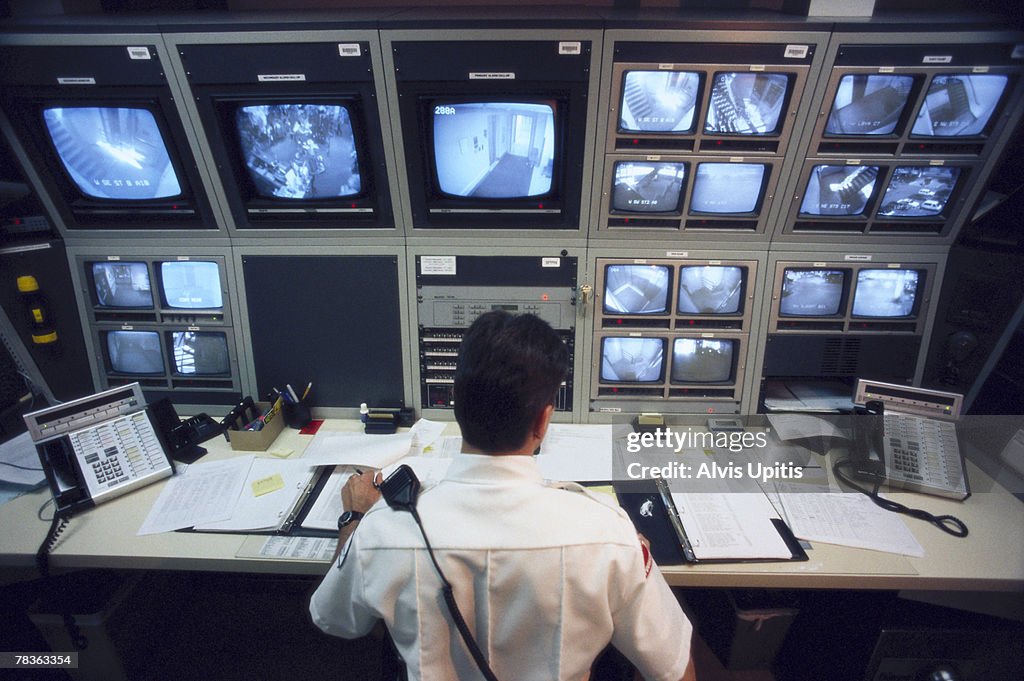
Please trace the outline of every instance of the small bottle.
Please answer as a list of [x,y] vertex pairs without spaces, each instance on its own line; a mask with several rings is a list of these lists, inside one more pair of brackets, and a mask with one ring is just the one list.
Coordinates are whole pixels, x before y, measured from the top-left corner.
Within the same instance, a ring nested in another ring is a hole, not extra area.
[[367,423],[369,416],[369,409],[367,403],[364,402],[360,404],[359,413],[361,422]]

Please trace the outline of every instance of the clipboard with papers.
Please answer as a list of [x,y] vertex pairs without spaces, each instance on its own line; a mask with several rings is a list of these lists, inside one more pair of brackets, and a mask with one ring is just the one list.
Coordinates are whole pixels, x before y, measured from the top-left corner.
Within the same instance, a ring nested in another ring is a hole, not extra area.
[[714,493],[672,492],[664,479],[656,479],[639,486],[632,484],[616,491],[619,501],[639,532],[649,539],[654,560],[661,565],[712,563],[807,561],[808,556],[786,523],[777,513],[766,495],[754,492]]

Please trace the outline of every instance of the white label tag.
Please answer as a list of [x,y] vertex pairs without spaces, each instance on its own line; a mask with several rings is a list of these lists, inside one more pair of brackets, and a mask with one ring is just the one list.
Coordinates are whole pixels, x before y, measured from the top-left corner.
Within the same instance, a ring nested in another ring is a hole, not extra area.
[[258,74],[258,82],[271,82],[294,81],[305,81],[306,79],[305,74]]
[[807,57],[809,53],[809,45],[787,45],[784,52],[784,57],[791,59],[803,59]]
[[146,46],[139,46],[133,47],[129,46],[127,49],[129,58],[133,60],[148,60],[152,58],[149,50]]
[[689,257],[688,251],[666,251],[666,257],[680,258],[684,258]]
[[561,55],[578,55],[582,53],[582,43],[578,41],[560,41],[558,47],[558,53]]
[[953,59],[951,55],[926,55],[922,60],[922,64],[951,64]]
[[972,73],[988,73],[991,67],[985,66],[977,66],[972,68]]
[[886,266],[890,269],[899,269],[901,268],[901,264],[899,263],[890,263]]
[[874,256],[867,254],[848,254],[844,256],[844,260],[850,262],[868,262],[872,260]]
[[516,76],[514,72],[470,72],[467,77],[471,80],[514,80]]
[[343,57],[356,57],[361,56],[361,46],[357,43],[350,43],[346,44],[338,44],[339,55]]
[[766,69],[765,65],[752,65],[749,67],[749,71],[754,72],[764,72]]
[[559,268],[561,265],[561,259],[558,257],[543,257],[541,264],[542,268]]
[[420,275],[441,275],[454,276],[456,273],[456,256],[422,256],[420,259]]
[[113,255],[109,255],[105,258],[109,261],[118,261],[122,258],[119,256]]
[[661,70],[672,70],[676,67],[674,63],[659,63],[658,65],[658,69]]
[[96,85],[96,80],[92,77],[58,77],[57,80],[60,85]]

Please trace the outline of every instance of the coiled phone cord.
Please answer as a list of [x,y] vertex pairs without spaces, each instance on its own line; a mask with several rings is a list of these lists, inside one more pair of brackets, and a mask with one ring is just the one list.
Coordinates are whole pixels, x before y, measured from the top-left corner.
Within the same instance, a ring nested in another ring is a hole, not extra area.
[[[51,521],[51,525],[45,537],[36,554],[36,565],[42,577],[46,580],[51,580],[49,566],[49,554],[58,541],[61,534],[66,527],[71,515],[67,513],[56,513]],[[70,639],[76,650],[84,650],[88,645],[88,639],[81,632],[73,615],[70,611],[68,600],[66,596],[61,599],[62,607],[61,616]]]

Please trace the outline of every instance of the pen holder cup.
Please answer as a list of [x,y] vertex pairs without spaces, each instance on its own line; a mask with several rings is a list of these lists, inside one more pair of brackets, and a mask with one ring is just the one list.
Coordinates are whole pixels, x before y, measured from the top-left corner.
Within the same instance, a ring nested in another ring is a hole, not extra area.
[[301,401],[297,403],[283,403],[282,408],[285,423],[290,427],[296,429],[300,429],[306,426],[312,421],[311,408],[307,401]]

